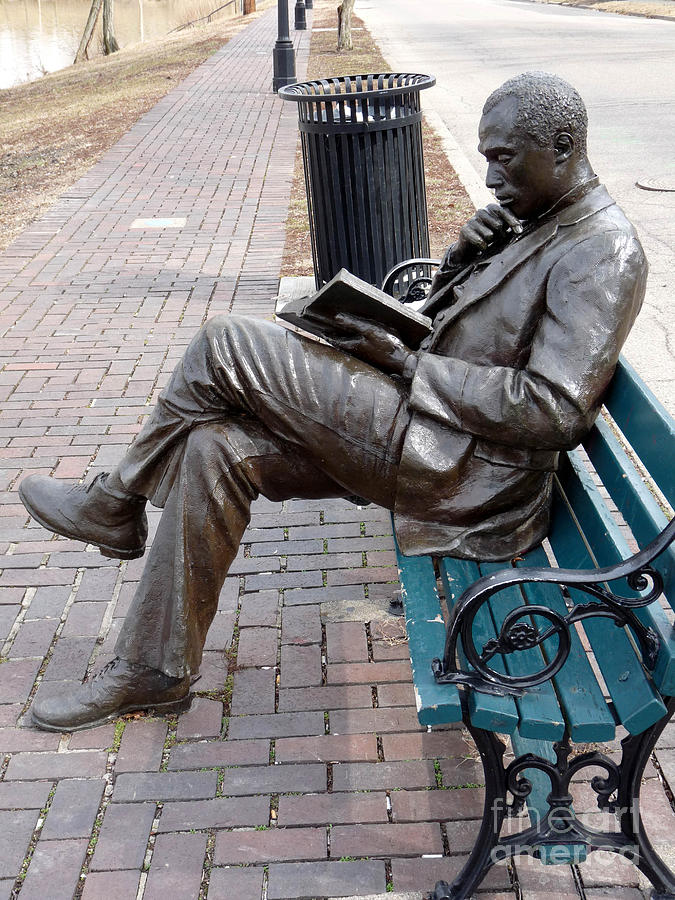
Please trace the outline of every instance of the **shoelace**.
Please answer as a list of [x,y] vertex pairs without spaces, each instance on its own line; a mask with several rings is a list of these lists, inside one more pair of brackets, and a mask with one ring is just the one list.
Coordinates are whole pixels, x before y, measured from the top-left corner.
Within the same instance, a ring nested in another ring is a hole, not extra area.
[[98,679],[106,673],[113,670],[117,665],[120,661],[118,657],[115,657],[106,664],[103,667],[99,672],[92,676],[91,680],[93,681]]
[[[106,477],[108,473],[99,473],[92,481],[84,485],[85,490],[88,494],[96,484],[97,485],[102,479]],[[78,485],[77,487],[82,487],[82,485]]]

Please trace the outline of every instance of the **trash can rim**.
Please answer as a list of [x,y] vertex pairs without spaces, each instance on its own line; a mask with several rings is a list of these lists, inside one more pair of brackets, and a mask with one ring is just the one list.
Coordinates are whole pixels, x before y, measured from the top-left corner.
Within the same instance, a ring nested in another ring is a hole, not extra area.
[[[372,73],[327,77],[298,82],[279,88],[278,95],[283,99],[297,102],[318,103],[343,99],[354,100],[370,98],[376,96],[385,98],[433,87],[436,83],[435,76],[419,73],[386,72],[382,73]],[[303,90],[306,86],[320,84],[332,85],[337,82],[344,83],[346,79],[352,80],[374,78],[393,75],[398,76],[403,75],[420,80],[413,83],[391,87],[374,87],[369,90],[342,92],[308,93]]]

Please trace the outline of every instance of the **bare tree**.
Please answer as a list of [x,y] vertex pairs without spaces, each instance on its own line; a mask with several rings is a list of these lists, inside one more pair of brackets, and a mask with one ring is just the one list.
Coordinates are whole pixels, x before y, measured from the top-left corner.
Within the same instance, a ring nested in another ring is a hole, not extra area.
[[337,7],[338,25],[338,40],[337,47],[338,51],[347,50],[352,50],[353,46],[351,32],[351,26],[352,14],[355,0],[342,0],[342,3]]
[[102,8],[103,10],[103,47],[106,55],[116,52],[120,49],[114,33],[113,18],[113,0],[92,0],[88,17],[74,62],[81,62],[88,58],[88,48],[92,38],[95,27]]
[[99,15],[103,0],[92,0],[91,6],[85,27],[76,55],[74,62],[76,63],[81,62],[88,58],[87,55],[88,47],[92,37],[97,20]]
[[113,16],[113,0],[103,0],[103,43],[104,53],[107,55],[117,52],[120,48],[114,33]]

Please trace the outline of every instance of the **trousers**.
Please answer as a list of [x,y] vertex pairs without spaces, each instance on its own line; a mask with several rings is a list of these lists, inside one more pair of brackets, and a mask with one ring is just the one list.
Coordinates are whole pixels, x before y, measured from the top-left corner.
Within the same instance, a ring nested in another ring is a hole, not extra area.
[[175,677],[198,672],[206,634],[217,609],[219,595],[250,518],[250,504],[260,493],[272,500],[357,495],[393,510],[403,438],[409,419],[405,384],[334,348],[306,338],[268,321],[221,315],[208,321],[193,339],[141,431],[115,471],[128,491],[145,497],[163,510],[142,576],[116,644],[116,655]]

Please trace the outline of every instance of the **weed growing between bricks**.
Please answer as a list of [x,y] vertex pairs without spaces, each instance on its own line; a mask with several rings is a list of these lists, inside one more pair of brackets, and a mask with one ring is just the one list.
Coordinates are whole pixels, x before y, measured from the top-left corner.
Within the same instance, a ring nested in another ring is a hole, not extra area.
[[200,887],[198,900],[206,900],[209,888],[211,872],[213,865],[216,837],[215,829],[209,829],[207,832],[207,840],[205,857],[203,869],[203,873]]
[[[107,774],[106,783],[100,805],[96,816],[80,873],[78,885],[74,896],[74,900],[79,900],[84,888],[84,884],[90,868],[90,864],[97,845],[106,810],[111,800],[113,786],[112,779],[112,767],[114,763],[114,757],[109,757],[109,761],[108,765],[109,771]],[[117,748],[110,753],[115,754],[119,746],[118,741]],[[120,743],[123,726],[121,727],[120,732]],[[116,737],[118,730],[116,726]]]
[[393,879],[392,866],[391,861],[385,860],[385,866],[386,892],[394,892],[394,884]]
[[160,761],[159,771],[164,772],[168,771],[168,764],[171,749],[177,744],[177,738],[178,718],[175,714],[166,717],[168,727],[163,749],[161,763]]

